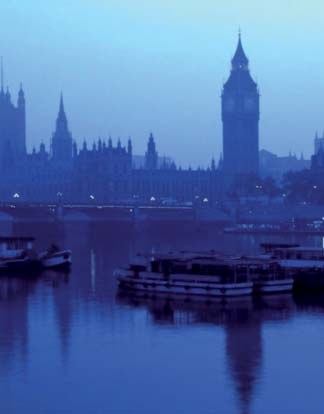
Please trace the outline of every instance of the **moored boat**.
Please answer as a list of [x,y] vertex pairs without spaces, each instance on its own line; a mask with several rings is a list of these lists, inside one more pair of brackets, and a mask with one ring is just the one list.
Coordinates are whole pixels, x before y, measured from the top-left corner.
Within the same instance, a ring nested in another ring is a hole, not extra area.
[[250,271],[254,285],[254,293],[259,294],[286,292],[292,291],[294,285],[294,281],[291,270],[287,269],[280,265],[277,261],[267,258],[261,257],[253,258],[245,257],[244,259],[248,262],[250,267]]
[[71,250],[60,250],[59,247],[54,244],[52,244],[47,250],[39,255],[39,259],[41,263],[44,268],[66,268],[70,266],[72,262],[72,254]]
[[253,291],[253,282],[249,276],[249,265],[236,261],[234,264],[232,260],[221,259],[213,254],[203,256],[199,255],[168,254],[166,255],[160,254],[150,258],[142,256],[143,264],[134,263],[123,269],[116,269],[115,275],[121,287],[132,290],[140,290],[150,292],[179,294],[186,296],[197,295],[221,297],[232,297],[246,295],[251,295]]
[[34,238],[30,237],[17,237],[13,236],[11,237],[0,237],[0,271],[7,273],[36,274],[41,270],[41,264],[34,249]]
[[301,246],[297,244],[270,244],[262,244],[261,246],[264,250],[263,257],[271,258],[271,260],[276,260],[279,265],[290,272],[295,281],[295,286],[298,288],[324,288],[324,248],[320,247]]
[[115,275],[121,287],[132,290],[139,290],[152,293],[152,292],[183,295],[187,296],[196,295],[219,297],[231,297],[247,295],[254,293],[260,294],[286,292],[291,291],[293,287],[294,281],[289,272],[276,262],[266,258],[236,257],[216,255],[215,253],[197,254],[179,253],[162,254],[151,256],[141,256],[141,262],[132,263],[127,268],[115,270]]

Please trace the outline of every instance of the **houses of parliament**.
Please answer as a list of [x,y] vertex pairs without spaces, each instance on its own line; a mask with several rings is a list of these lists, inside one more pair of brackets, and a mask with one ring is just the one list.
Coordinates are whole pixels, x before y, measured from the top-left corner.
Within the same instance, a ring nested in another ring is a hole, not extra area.
[[49,149],[41,142],[39,149],[33,149],[32,153],[26,152],[26,105],[25,96],[22,85],[19,91],[17,105],[13,103],[8,88],[5,92],[2,79],[0,95],[0,166],[2,178],[0,184],[0,200],[9,201],[14,197],[31,202],[56,202],[59,195],[65,202],[91,203],[94,199],[99,203],[119,202],[137,199],[144,201],[170,199],[182,202],[201,200],[216,201],[226,190],[227,184],[236,176],[244,174],[259,174],[259,96],[258,87],[250,75],[249,63],[242,46],[241,36],[239,36],[237,47],[231,63],[231,73],[222,90],[223,156],[217,166],[214,160],[208,161],[209,167],[202,169],[183,169],[172,162],[164,161],[159,157],[153,133],[149,136],[144,161],[140,166],[135,164],[132,140],[123,143],[119,140],[113,143],[112,138],[100,139],[91,145],[85,141],[78,147],[69,128],[63,97],[61,96],[56,122]]

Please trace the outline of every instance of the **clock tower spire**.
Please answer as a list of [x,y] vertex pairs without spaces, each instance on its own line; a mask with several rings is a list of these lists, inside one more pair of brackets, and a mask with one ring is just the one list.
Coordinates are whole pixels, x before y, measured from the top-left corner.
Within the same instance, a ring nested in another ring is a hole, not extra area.
[[224,84],[221,98],[222,102],[223,142],[223,170],[225,174],[229,176],[248,175],[257,175],[259,165],[259,93],[257,85],[250,75],[249,68],[249,61],[245,53],[242,45],[241,34],[239,33],[237,48],[231,62],[232,66],[230,75],[226,83]]

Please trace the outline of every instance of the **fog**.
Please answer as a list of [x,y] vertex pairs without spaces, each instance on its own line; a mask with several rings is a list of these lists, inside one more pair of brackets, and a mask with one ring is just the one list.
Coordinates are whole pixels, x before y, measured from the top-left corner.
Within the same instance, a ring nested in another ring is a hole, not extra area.
[[223,83],[229,74],[231,58],[236,48],[238,28],[241,27],[243,45],[250,60],[251,73],[258,82],[261,99],[260,147],[283,155],[291,151],[311,156],[315,130],[323,131],[324,61],[323,44],[324,27],[321,20],[324,4],[319,1],[274,1],[265,3],[255,0],[236,1],[144,0],[87,0],[54,1],[12,0],[1,4],[2,17],[0,26],[1,42],[0,52],[4,59],[5,80],[15,101],[20,81],[24,82],[27,104],[27,140],[29,149],[43,140],[48,148],[58,108],[60,91],[64,93],[66,111],[74,138],[80,143],[86,138],[90,141],[111,135],[116,142],[118,137],[126,144],[127,137],[132,136],[135,154],[144,153],[149,133],[154,133],[160,155],[168,155],[184,166],[208,165],[212,156],[219,157],[221,142],[220,96]]

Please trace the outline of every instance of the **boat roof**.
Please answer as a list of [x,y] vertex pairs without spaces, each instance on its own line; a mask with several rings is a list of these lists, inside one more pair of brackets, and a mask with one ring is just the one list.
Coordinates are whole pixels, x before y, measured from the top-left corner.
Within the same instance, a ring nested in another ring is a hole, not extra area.
[[174,263],[195,263],[203,265],[215,265],[234,266],[247,265],[252,266],[257,265],[277,263],[278,262],[267,257],[236,256],[230,255],[221,255],[211,251],[212,252],[180,252],[158,253],[153,253],[146,255],[137,255],[148,259],[158,261],[171,261]]
[[197,252],[191,251],[181,251],[159,252],[154,252],[150,253],[138,254],[140,256],[147,258],[153,258],[156,260],[176,260],[180,261],[182,260],[205,259],[218,258],[220,255],[213,250],[209,251],[200,251],[202,252],[196,251]]
[[35,239],[36,238],[25,236],[0,236],[0,242],[20,241],[26,241],[26,242],[30,241],[34,241]]
[[294,251],[309,252],[324,252],[324,248],[322,247],[317,247],[303,246],[299,246],[297,247],[291,247],[286,249],[289,250]]
[[296,248],[301,246],[298,244],[280,243],[262,243],[259,245],[263,248],[269,249],[280,248]]

